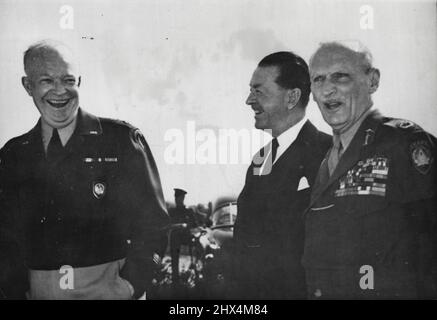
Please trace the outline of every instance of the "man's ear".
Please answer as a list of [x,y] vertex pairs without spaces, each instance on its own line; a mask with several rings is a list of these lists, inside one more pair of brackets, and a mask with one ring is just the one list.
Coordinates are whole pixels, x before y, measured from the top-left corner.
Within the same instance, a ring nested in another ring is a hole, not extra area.
[[23,76],[21,80],[24,88],[30,97],[31,95],[32,97],[32,85],[31,81],[28,76]]
[[301,91],[299,88],[295,88],[293,89],[289,89],[287,93],[287,108],[290,110],[294,108],[298,103],[300,99],[301,95]]
[[369,72],[369,79],[370,83],[369,92],[372,94],[377,91],[377,90],[379,86],[380,76],[380,72],[378,69],[374,68],[372,68]]

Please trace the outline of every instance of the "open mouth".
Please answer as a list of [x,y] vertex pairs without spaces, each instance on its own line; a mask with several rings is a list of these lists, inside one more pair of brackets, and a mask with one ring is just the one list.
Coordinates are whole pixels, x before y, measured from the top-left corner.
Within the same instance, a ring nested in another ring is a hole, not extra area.
[[255,116],[262,114],[264,112],[261,110],[254,110],[255,114]]
[[325,108],[332,111],[333,110],[335,110],[339,108],[342,104],[341,102],[335,101],[331,101],[329,102],[325,102],[324,104]]
[[51,100],[46,100],[52,107],[57,108],[61,108],[66,106],[70,100],[71,99],[49,99]]

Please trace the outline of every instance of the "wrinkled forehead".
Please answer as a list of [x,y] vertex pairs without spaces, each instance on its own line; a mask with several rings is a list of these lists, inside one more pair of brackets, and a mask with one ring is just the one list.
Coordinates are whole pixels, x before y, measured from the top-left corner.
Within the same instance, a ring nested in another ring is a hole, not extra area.
[[60,47],[56,48],[50,47],[44,47],[35,49],[29,54],[25,63],[25,71],[28,76],[38,76],[42,74],[47,74],[51,75],[60,74],[78,75],[78,65],[75,61],[72,53],[66,48]]
[[351,50],[345,48],[339,47],[333,47],[329,48],[322,48],[317,51],[313,56],[310,62],[310,74],[312,75],[320,73],[345,72],[358,72],[362,68],[363,64],[363,60],[361,56],[355,52]]

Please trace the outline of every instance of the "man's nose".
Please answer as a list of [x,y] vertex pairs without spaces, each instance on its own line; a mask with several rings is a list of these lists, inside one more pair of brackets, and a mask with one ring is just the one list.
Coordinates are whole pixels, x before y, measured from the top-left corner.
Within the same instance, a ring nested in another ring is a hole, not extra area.
[[55,80],[54,83],[54,89],[57,94],[62,94],[66,92],[65,86],[63,82],[60,80]]
[[248,105],[251,105],[255,103],[255,98],[253,93],[251,91],[248,96],[245,103]]
[[331,81],[327,80],[326,80],[323,85],[322,90],[323,95],[328,97],[336,92],[336,86]]

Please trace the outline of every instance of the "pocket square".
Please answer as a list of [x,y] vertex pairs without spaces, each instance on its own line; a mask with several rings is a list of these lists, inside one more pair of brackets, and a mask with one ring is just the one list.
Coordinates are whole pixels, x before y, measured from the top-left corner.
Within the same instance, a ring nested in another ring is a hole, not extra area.
[[300,180],[299,183],[297,191],[300,191],[306,189],[310,187],[307,179],[304,175]]

